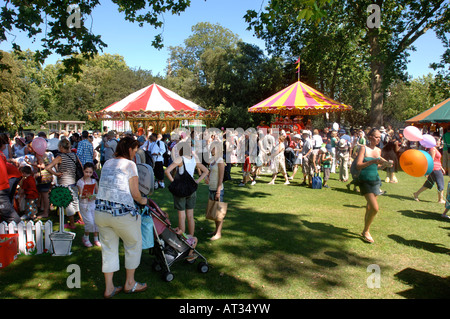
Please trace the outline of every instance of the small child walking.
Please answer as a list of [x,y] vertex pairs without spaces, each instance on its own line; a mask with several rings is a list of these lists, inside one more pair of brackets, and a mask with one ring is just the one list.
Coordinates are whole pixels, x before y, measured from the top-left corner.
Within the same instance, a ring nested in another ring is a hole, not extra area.
[[95,223],[94,217],[95,205],[95,195],[98,190],[98,186],[96,180],[93,176],[95,167],[93,163],[88,162],[83,166],[84,177],[78,180],[77,185],[79,192],[79,196],[80,200],[79,204],[80,212],[82,216],[84,223],[85,231],[84,235],[82,239],[83,244],[87,247],[91,247],[93,246],[89,238],[90,233],[94,233],[94,245],[101,246],[98,236],[98,229]]
[[[253,183],[254,180],[251,175],[252,166],[250,160],[249,154],[247,150],[245,153],[245,161],[243,167],[243,178],[241,182],[238,186],[245,186],[246,183],[250,181],[252,181]],[[251,184],[254,185],[254,183]]]
[[19,195],[23,198],[24,196],[25,204],[25,214],[23,215],[23,219],[28,219],[35,220],[37,212],[37,202],[39,198],[39,193],[36,185],[36,181],[33,175],[33,172],[30,166],[23,166],[19,168],[19,169],[22,174],[23,178],[20,182],[20,188]]
[[330,176],[331,171],[332,159],[332,155],[330,151],[328,151],[326,147],[322,147],[320,150],[321,158],[321,162],[323,170],[323,187],[328,188],[330,187],[327,183],[327,182]]

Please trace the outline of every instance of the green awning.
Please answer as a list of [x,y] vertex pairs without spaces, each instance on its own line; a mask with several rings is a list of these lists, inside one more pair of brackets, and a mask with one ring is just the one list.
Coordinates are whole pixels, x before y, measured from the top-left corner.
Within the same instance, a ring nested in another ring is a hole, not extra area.
[[406,123],[450,123],[450,98],[449,98],[438,104],[410,119],[406,120]]

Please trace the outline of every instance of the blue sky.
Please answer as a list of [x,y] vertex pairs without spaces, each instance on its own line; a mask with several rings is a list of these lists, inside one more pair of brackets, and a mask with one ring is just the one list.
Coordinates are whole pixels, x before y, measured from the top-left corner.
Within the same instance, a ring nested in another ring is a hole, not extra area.
[[[162,31],[149,26],[140,27],[135,23],[126,22],[123,14],[118,12],[117,6],[109,1],[101,1],[102,5],[96,8],[91,16],[83,16],[83,22],[87,28],[92,28],[92,33],[101,35],[103,41],[109,45],[102,53],[117,54],[124,56],[127,66],[149,70],[155,75],[159,73],[163,76],[167,64],[168,52],[167,47],[182,45],[184,40],[191,35],[191,27],[199,22],[218,23],[236,34],[245,42],[255,44],[264,49],[264,42],[254,37],[252,31],[246,30],[247,25],[243,18],[248,9],[260,10],[261,6],[267,4],[268,0],[192,0],[190,7],[179,16],[168,14],[162,15],[165,23],[163,30],[164,48],[160,50],[154,49],[151,45],[154,36]],[[440,56],[444,51],[443,46],[431,30],[414,42],[418,51],[411,53],[408,69],[409,74],[416,78],[434,71],[428,67],[430,63],[440,61]],[[39,48],[39,39],[33,44],[25,35],[18,32],[13,32],[22,48],[34,50]],[[1,42],[0,49],[7,51],[11,49],[11,43]],[[45,62],[51,64],[57,62],[58,56],[52,56]]]

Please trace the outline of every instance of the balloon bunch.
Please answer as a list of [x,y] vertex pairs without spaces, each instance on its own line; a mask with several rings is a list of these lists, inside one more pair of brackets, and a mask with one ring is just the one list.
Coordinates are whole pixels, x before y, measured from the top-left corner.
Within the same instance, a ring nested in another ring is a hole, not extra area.
[[431,135],[427,134],[422,134],[422,133],[417,127],[413,126],[409,126],[405,128],[403,133],[406,139],[413,142],[419,142],[423,147],[427,148],[431,148],[436,146],[436,142],[435,138]]
[[[419,177],[424,176],[430,174],[433,170],[433,166],[434,166],[432,158],[429,153],[422,150],[409,149],[402,154],[399,161],[400,165],[404,172],[411,176],[415,177]],[[411,126],[407,126],[404,130],[403,134],[406,139],[413,142],[419,142],[423,147],[427,148],[431,148],[436,146],[436,141],[434,137],[428,134],[423,134],[417,127]]]

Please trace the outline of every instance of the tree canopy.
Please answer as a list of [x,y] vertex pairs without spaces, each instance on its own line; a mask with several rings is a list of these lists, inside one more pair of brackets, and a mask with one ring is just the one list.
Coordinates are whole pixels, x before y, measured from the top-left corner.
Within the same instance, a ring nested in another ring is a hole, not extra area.
[[[42,35],[42,50],[36,50],[34,57],[41,65],[51,53],[56,53],[63,57],[64,71],[73,74],[77,74],[81,71],[82,57],[86,59],[93,57],[108,45],[101,40],[101,36],[93,34],[89,28],[83,24],[81,17],[90,15],[95,8],[101,4],[99,0],[79,0],[75,6],[68,0],[39,0],[35,1],[5,1],[0,10],[0,42],[7,40],[9,33],[16,29],[27,33],[28,37],[35,40],[38,35]],[[125,21],[136,22],[141,26],[148,24],[160,29],[163,25],[162,13],[181,14],[190,4],[190,0],[141,0],[137,1],[111,0],[116,5],[119,11],[125,13]],[[163,46],[161,33],[154,37],[152,44],[156,49]],[[21,51],[20,45],[13,40],[13,49]],[[0,58],[0,66],[4,68],[9,66]]]
[[[265,40],[269,50],[291,56],[300,54],[308,69],[308,65],[320,65],[317,69],[322,68],[322,74],[328,74],[326,93],[335,94],[335,71],[347,69],[355,72],[362,65],[366,73],[366,81],[370,82],[371,97],[370,116],[370,125],[379,126],[383,124],[383,102],[389,85],[396,80],[406,80],[406,67],[410,50],[414,49],[413,44],[420,36],[433,29],[448,48],[447,35],[450,29],[450,11],[448,1],[440,0],[424,1],[412,0],[336,1],[329,0],[315,1],[304,0],[294,1],[271,0],[263,12],[248,11],[246,17],[249,27],[254,30],[256,35]],[[371,24],[371,7],[379,11],[379,26]],[[314,76],[316,72],[308,70],[308,75],[312,73],[316,85],[321,80]],[[341,76],[349,76],[348,73]]]

